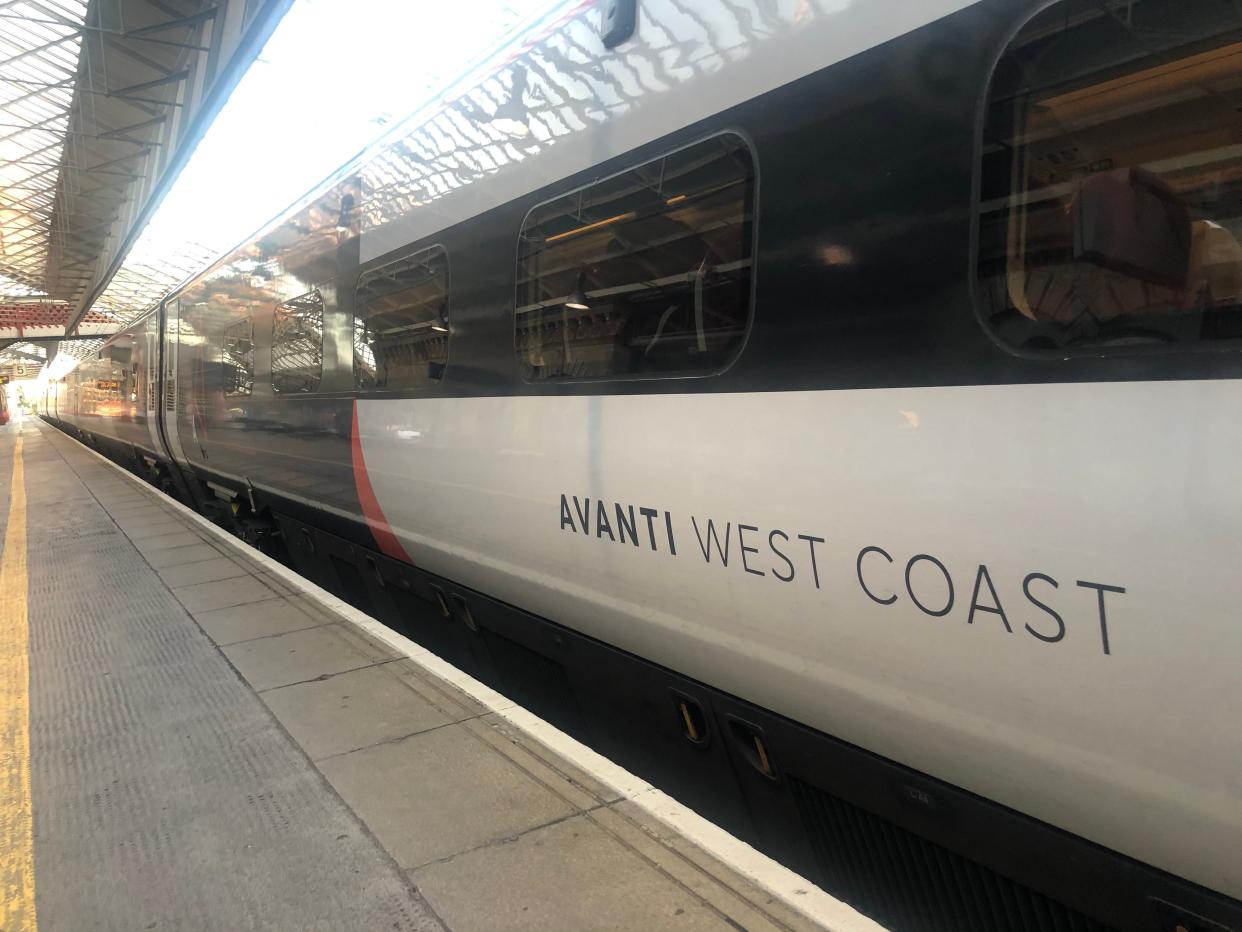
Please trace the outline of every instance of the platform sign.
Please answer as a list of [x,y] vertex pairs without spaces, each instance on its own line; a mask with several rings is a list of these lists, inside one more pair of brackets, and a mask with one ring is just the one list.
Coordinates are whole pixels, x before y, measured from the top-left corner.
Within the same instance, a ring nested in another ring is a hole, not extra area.
[[118,380],[110,379],[98,379],[96,382],[96,389],[103,391],[120,391],[120,383]]
[[21,363],[7,365],[0,368],[0,376],[6,382],[30,379],[37,377],[42,368],[42,364],[31,364]]

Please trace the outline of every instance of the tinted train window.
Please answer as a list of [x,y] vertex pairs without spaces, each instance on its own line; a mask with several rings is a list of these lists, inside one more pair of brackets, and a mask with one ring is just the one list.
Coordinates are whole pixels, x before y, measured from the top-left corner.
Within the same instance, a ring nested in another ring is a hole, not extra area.
[[1242,337],[1242,20],[1240,7],[1217,0],[1078,0],[1055,5],[1029,24],[1009,47],[994,76],[985,131],[979,258],[981,311],[995,332],[1012,347],[1068,355],[1080,350],[1187,345]]
[[322,379],[323,357],[323,326],[324,304],[320,291],[315,290],[277,305],[274,316],[271,367],[272,388],[274,392],[286,393],[313,392],[317,390]]
[[222,381],[224,392],[229,395],[251,395],[253,387],[254,361],[253,325],[251,319],[247,317],[231,324],[224,329],[221,361]]
[[536,207],[528,216],[520,234],[515,343],[528,379],[589,379],[652,375],[688,375],[718,371],[732,361],[744,341],[750,317],[754,168],[749,149],[739,137],[728,133],[696,144]]
[[355,380],[357,387],[396,390],[425,385],[442,377],[448,359],[448,265],[446,252],[438,245],[361,274],[356,292],[353,335]]

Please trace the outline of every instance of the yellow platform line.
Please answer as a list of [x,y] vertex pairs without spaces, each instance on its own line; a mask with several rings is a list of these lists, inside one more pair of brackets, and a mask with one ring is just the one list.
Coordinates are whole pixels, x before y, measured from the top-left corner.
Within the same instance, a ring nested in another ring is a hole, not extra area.
[[3,899],[0,908],[0,929],[4,932],[27,932],[36,928],[30,763],[29,707],[29,639],[28,634],[26,508],[21,435],[19,431],[14,448],[9,512],[0,567],[0,882],[3,886]]

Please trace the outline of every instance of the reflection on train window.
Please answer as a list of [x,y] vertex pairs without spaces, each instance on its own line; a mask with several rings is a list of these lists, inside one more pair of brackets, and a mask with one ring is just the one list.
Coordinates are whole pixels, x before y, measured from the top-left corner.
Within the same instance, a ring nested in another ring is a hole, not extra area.
[[129,369],[130,351],[128,347],[113,344],[105,347],[99,351],[96,361],[87,364],[90,377],[79,379],[80,393],[80,414],[114,417],[133,414],[132,408],[125,403],[129,390]]
[[357,285],[353,334],[355,382],[358,388],[397,390],[425,385],[442,378],[448,358],[448,262],[445,250],[437,245],[362,274]]
[[744,341],[750,317],[754,168],[748,146],[736,135],[724,133],[534,208],[520,234],[515,343],[519,359],[529,379],[585,379],[651,375],[687,375],[718,371],[732,361]]
[[133,347],[117,343],[107,347],[101,353],[101,358],[111,363],[104,379],[115,394],[115,399],[124,402],[136,399],[136,371],[132,365]]
[[254,357],[253,326],[251,319],[247,317],[231,324],[224,329],[221,359],[221,375],[224,392],[228,395],[251,395],[253,388],[253,361]]
[[1013,347],[1062,354],[1149,345],[1156,348],[1242,338],[1242,8],[1215,0],[1072,0],[1047,9],[1020,33],[1000,63],[993,82],[984,141],[979,267],[982,312],[996,334]]
[[322,378],[323,358],[323,326],[324,304],[319,290],[314,290],[277,305],[274,316],[271,367],[272,390],[279,393],[302,393],[317,391]]

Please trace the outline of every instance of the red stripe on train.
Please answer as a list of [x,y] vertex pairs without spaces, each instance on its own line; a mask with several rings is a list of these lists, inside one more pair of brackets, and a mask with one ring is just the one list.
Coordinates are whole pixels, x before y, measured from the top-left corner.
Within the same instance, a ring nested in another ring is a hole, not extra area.
[[367,472],[360,436],[357,403],[356,399],[353,404],[351,438],[353,472],[357,494],[365,521],[370,529],[381,552],[390,557],[411,563],[413,562],[395,535],[385,517],[376,497]]

